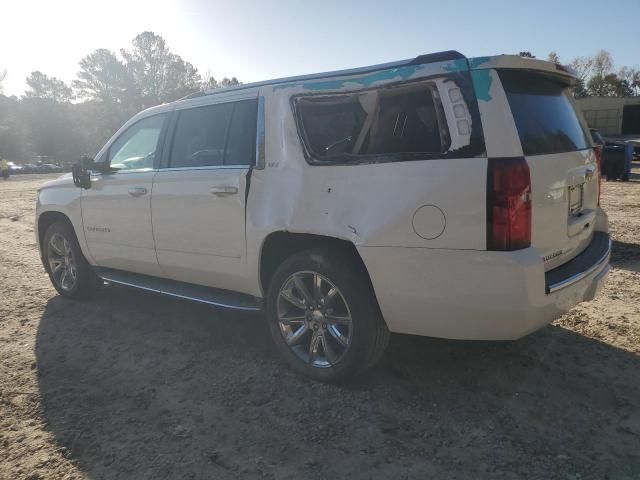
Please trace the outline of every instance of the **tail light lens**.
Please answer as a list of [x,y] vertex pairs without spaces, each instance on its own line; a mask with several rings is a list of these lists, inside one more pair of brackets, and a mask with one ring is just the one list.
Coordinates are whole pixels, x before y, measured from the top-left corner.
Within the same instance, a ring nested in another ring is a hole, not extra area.
[[487,187],[487,249],[497,251],[510,251],[529,247],[531,243],[531,185],[529,168],[525,158],[518,158],[489,159],[488,164]]
[[596,157],[598,173],[598,200],[597,204],[600,205],[601,190],[602,168],[602,150],[600,146],[595,146],[594,148],[594,152]]

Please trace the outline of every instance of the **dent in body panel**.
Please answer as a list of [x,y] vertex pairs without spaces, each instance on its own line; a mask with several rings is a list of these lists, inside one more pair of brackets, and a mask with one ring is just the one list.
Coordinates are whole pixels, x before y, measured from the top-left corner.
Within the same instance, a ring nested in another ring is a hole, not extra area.
[[[484,187],[477,187],[486,183],[486,159],[481,157],[435,159],[371,164],[310,166],[304,159],[304,154],[291,108],[288,95],[268,93],[265,97],[265,107],[271,123],[267,125],[265,145],[268,165],[262,170],[254,170],[247,203],[247,248],[249,277],[259,279],[260,251],[265,238],[272,232],[281,231],[321,235],[346,240],[357,246],[387,246],[423,248],[484,249],[486,229]],[[413,215],[422,205],[435,204],[447,217],[447,227],[437,238],[427,239],[420,237],[413,228]],[[250,294],[262,296],[261,288],[257,279]]]

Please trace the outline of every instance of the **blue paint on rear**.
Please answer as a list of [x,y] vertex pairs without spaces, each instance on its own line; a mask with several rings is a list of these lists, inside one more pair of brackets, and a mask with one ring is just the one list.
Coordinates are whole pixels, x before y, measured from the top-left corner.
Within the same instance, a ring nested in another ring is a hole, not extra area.
[[471,76],[477,100],[490,101],[492,98],[490,94],[491,85],[493,80],[491,74],[490,70],[479,69],[481,70],[471,70]]

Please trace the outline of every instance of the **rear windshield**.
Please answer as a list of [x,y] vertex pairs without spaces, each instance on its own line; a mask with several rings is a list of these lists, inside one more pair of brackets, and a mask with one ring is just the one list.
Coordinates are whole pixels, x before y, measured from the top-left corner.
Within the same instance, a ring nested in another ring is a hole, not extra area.
[[520,139],[524,155],[536,155],[569,152],[589,148],[587,137],[574,108],[567,85],[542,74],[538,74],[527,71],[515,70],[501,70],[499,74],[513,115]]

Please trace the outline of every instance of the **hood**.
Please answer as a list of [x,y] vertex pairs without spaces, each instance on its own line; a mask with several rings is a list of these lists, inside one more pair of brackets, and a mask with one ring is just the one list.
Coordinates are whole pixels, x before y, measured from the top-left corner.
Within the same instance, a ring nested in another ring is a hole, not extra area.
[[70,172],[62,174],[60,177],[48,181],[44,183],[40,186],[39,190],[56,187],[69,186],[76,188],[73,182],[72,174]]

